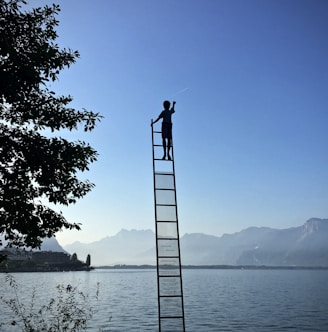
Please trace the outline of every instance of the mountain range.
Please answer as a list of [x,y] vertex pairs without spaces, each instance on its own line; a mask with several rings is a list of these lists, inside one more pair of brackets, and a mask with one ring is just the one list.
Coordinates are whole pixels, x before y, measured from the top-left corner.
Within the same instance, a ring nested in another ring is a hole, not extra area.
[[[230,265],[283,266],[302,266],[306,267],[321,266],[328,267],[328,219],[311,218],[299,227],[283,229],[276,229],[265,227],[251,227],[233,234],[225,234],[220,237],[198,233],[186,234],[180,238],[181,254],[181,261],[183,265]],[[108,236],[96,242],[88,243],[75,242],[63,248],[70,253],[77,253],[78,257],[85,258],[89,253],[91,257],[91,264],[95,266],[125,264],[129,265],[156,264],[155,233],[150,230],[122,230],[114,236]]]

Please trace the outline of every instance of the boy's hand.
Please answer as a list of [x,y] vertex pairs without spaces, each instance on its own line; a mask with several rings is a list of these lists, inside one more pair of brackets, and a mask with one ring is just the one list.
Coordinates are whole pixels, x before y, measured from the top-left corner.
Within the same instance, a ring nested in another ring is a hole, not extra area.
[[173,101],[173,107],[176,103],[176,101]]

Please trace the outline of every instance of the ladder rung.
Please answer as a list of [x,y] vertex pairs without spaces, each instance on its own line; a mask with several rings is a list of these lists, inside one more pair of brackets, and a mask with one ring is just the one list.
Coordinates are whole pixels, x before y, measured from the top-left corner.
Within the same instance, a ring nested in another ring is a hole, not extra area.
[[182,295],[158,295],[162,298],[182,298]]
[[152,146],[157,147],[163,147],[163,145],[161,144],[155,144]]
[[160,131],[152,131],[155,133],[163,133]]
[[177,220],[157,220],[156,222],[162,223],[160,222],[166,222],[164,223],[170,222],[175,223],[173,222],[177,223],[178,222],[178,218]]
[[155,188],[155,190],[159,190],[168,191],[173,191],[176,189],[162,188]]
[[[166,278],[166,277],[170,278],[177,277],[175,278],[179,278],[182,276],[179,274],[175,275],[160,275],[157,277],[162,278]],[[177,268],[176,270],[178,270]]]
[[167,220],[157,220],[157,223],[176,223],[179,221],[175,220],[177,221]]
[[157,240],[178,240],[178,237],[174,237],[176,238],[172,237],[169,238],[165,237],[157,237]]
[[159,188],[155,188],[155,190],[168,190],[175,191],[175,189],[170,189],[158,187]]
[[159,161],[159,160],[168,162],[172,162],[173,160],[172,158],[171,160],[159,158],[154,158],[154,160]]
[[182,316],[160,316],[161,319],[181,319],[184,317]]
[[158,256],[158,258],[179,258],[179,256]]
[[168,204],[156,203],[156,206],[176,206],[176,204]]
[[[157,175],[168,175],[172,176],[173,174],[173,172],[156,172],[155,170],[154,174]],[[161,158],[160,160],[162,160]]]

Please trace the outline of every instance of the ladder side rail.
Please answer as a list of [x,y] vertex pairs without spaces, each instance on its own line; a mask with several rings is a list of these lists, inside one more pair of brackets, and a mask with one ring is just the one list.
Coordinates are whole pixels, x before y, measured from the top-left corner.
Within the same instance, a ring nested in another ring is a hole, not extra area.
[[171,140],[172,160],[173,171],[174,177],[173,175],[174,186],[175,204],[177,228],[178,248],[179,261],[180,279],[181,297],[182,301],[181,302],[182,306],[183,324],[183,331],[185,331],[185,327],[184,308],[184,302],[183,291],[182,274],[181,255],[180,244],[179,225],[178,221],[178,217],[177,198],[176,188],[175,171],[175,160],[174,155],[173,140],[173,136]]
[[[156,206],[157,202],[156,197],[156,181],[155,176],[156,178],[155,161],[154,138],[154,130],[153,125],[151,125],[152,139],[152,149],[153,169],[153,178],[154,198],[154,202],[155,224],[155,228],[156,248],[156,259],[157,279],[157,285],[158,313],[158,322],[160,322],[160,298],[159,277],[159,259],[158,261],[159,253],[157,237],[158,236],[157,223],[157,211]],[[161,329],[159,324],[159,332],[161,332]],[[151,123],[153,123],[153,119],[151,119]]]

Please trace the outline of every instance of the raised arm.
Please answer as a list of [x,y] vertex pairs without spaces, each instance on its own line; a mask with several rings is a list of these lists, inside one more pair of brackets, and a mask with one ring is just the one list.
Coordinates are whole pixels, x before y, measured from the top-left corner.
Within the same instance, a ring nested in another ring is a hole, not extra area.
[[175,107],[176,102],[174,101],[173,101],[171,109],[172,113],[176,112],[175,111],[174,107]]

